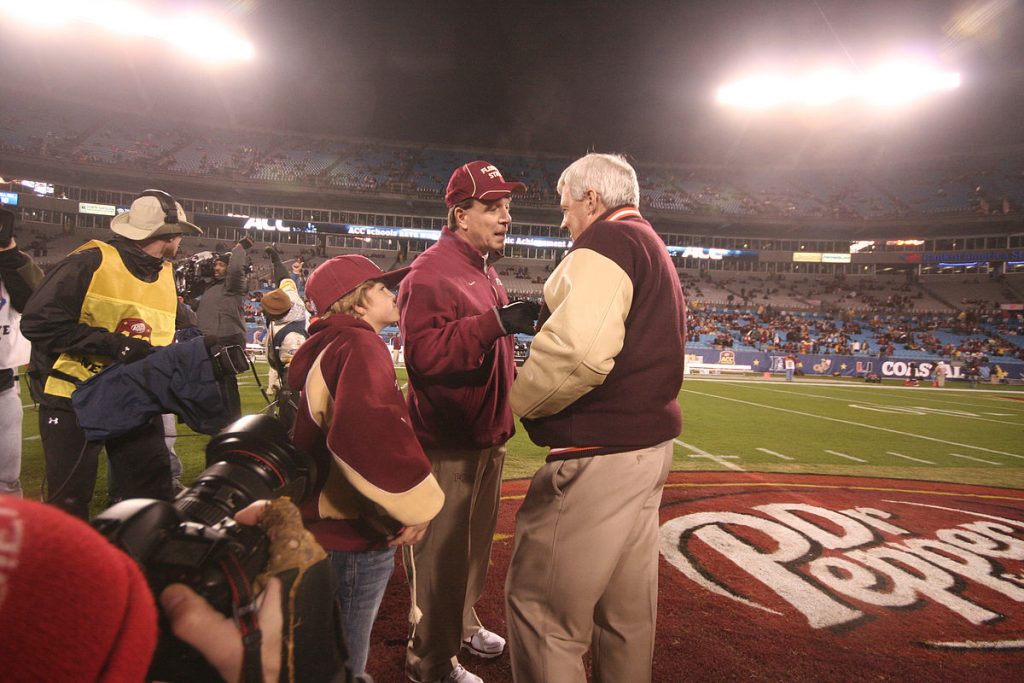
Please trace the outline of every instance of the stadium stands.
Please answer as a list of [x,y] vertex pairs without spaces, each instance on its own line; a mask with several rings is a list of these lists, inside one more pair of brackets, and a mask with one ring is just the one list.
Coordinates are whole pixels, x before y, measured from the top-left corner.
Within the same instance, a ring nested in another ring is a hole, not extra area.
[[[1024,301],[1024,275],[1000,275],[936,266],[923,271],[939,273],[908,277],[905,269],[893,275],[800,268],[785,274],[680,258],[676,261],[687,298],[692,307],[690,347],[772,350],[800,353],[894,354],[909,358],[971,354],[1024,358],[1024,322],[1020,313],[996,312],[999,303]],[[429,145],[363,141],[268,131],[222,128],[77,106],[55,107],[42,100],[12,98],[0,115],[0,152],[89,165],[279,185],[312,186],[350,192],[439,199],[453,167],[473,157],[489,158],[504,170],[507,178],[526,182],[530,191],[518,200],[547,207],[557,204],[554,186],[568,159],[503,152],[438,148]],[[880,221],[932,216],[1016,213],[1024,203],[1024,154],[1012,151],[992,157],[935,159],[855,168],[728,168],[638,163],[643,205],[685,216],[725,216],[739,222],[763,218]],[[329,234],[322,239],[279,243],[283,259],[305,258],[307,271],[325,258],[341,253],[362,252],[384,269],[395,267],[401,255],[389,239],[361,242]],[[46,268],[87,239],[109,237],[106,227],[70,227],[55,213],[39,222],[29,220],[22,242]],[[548,251],[540,259],[508,257],[498,264],[499,274],[512,297],[537,299],[554,264]],[[223,230],[183,243],[182,255],[228,249],[232,232]],[[697,235],[671,235],[675,245],[736,247],[724,239]],[[256,249],[252,284],[271,287],[269,264]],[[1012,247],[1006,242],[978,242],[972,247],[956,239],[933,242],[934,249]],[[797,250],[797,242],[779,238],[761,249]],[[544,226],[518,226],[521,235],[552,236]],[[813,248],[844,250],[842,238],[830,246],[820,239]],[[295,218],[307,211],[284,209],[273,217]],[[258,295],[246,313],[256,320]],[[425,245],[410,246],[410,260]],[[384,218],[367,214],[366,221]]]
[[[375,143],[267,131],[220,128],[81,106],[52,106],[45,100],[21,96],[5,100],[5,109],[0,114],[0,150],[78,162],[176,173],[188,176],[210,176],[299,185],[328,185],[345,191],[403,193],[439,197],[452,167],[485,152],[395,143]],[[944,159],[856,168],[718,168],[638,164],[643,202],[659,210],[698,215],[793,217],[867,220],[921,215],[1017,213],[1024,204],[1024,155],[1018,152],[987,159]],[[486,152],[509,178],[524,181],[530,189],[522,201],[549,206],[558,202],[553,189],[566,158]]]

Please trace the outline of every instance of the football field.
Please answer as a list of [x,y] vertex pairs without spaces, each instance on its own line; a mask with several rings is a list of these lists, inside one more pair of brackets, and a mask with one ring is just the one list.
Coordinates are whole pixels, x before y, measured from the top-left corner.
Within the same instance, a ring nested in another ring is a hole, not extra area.
[[[958,382],[942,388],[866,384],[858,381],[800,378],[793,382],[751,376],[726,378],[687,378],[678,397],[684,413],[684,429],[676,440],[675,470],[684,471],[717,471],[840,474],[983,484],[1024,489],[1024,392],[1023,388],[985,385],[974,389]],[[38,416],[22,380],[22,397],[25,408],[22,482],[27,497],[41,498],[43,459],[38,434]],[[508,445],[505,479],[530,477],[544,458],[545,450],[532,444],[521,427]],[[208,439],[180,425],[175,447],[184,463],[186,484],[205,468],[203,449]],[[258,412],[266,405],[251,373],[239,377],[244,413]],[[94,512],[102,508],[105,479],[101,470]],[[266,365],[257,364],[261,380],[265,382]],[[404,370],[398,369],[400,382],[405,382]]]
[[[793,382],[750,376],[726,378],[688,378],[679,394],[685,425],[675,442],[674,473],[669,476],[659,513],[659,599],[653,681],[757,681],[982,680],[1000,683],[1019,680],[1024,646],[1020,636],[1024,550],[1019,537],[1024,485],[1024,390],[1014,387],[952,385],[941,389],[802,377]],[[510,441],[487,586],[476,609],[489,628],[505,634],[504,585],[512,551],[515,517],[533,474],[546,454],[521,431]],[[402,681],[409,595],[403,570],[394,572],[371,637],[370,672],[382,683]],[[23,482],[27,496],[40,498],[43,467],[34,407],[26,405]],[[186,485],[205,467],[203,449],[209,438],[180,427],[176,447],[184,463]],[[469,661],[466,666],[494,683],[512,681],[508,657]],[[256,412],[266,404],[251,373],[241,378],[244,413]],[[92,512],[99,512],[105,503],[105,479],[101,470]]]
[[746,379],[686,379],[679,399],[684,411],[684,431],[677,441],[676,469],[689,470],[717,469],[878,476],[969,483],[1024,488],[1024,392],[1015,388],[984,386],[972,389],[966,384],[938,388],[866,384],[862,382],[804,379],[791,382],[754,378]]

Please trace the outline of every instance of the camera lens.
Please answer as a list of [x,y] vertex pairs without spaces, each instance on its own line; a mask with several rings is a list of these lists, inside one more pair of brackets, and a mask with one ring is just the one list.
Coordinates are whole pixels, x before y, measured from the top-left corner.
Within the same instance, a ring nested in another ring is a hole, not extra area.
[[267,415],[249,415],[238,419],[210,441],[206,449],[208,466],[191,487],[179,495],[174,506],[189,519],[213,525],[257,500],[289,495],[297,504],[312,490],[316,477],[315,464],[310,456],[291,444],[285,427],[276,419]]

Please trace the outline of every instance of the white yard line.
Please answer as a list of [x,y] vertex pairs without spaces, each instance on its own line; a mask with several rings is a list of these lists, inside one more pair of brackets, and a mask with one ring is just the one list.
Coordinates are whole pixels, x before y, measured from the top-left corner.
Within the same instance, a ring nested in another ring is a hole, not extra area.
[[951,456],[959,458],[966,459],[987,464],[994,465],[1001,465],[1001,463],[996,462],[973,457],[959,454],[955,453],[950,453]]
[[846,454],[832,450],[825,449],[825,452],[839,457],[855,461],[862,463],[866,463],[867,461],[851,455]]
[[982,451],[995,454],[1004,455],[1024,460],[1024,455],[1016,454],[978,446],[949,441],[930,436],[911,433],[889,428],[821,415],[734,398],[721,396],[709,393],[683,389],[680,393],[690,393],[707,398],[713,398],[802,416],[824,421],[834,422],[869,429],[940,443],[950,446]]
[[981,518],[990,519],[1011,525],[1017,527],[1024,528],[1024,522],[1004,517],[967,510],[948,507],[931,504],[891,499],[886,499],[883,501],[888,503],[903,504],[918,507],[922,507],[954,512],[961,513]]
[[[1021,391],[980,391],[976,389],[948,387],[929,391],[927,388],[866,384],[852,384],[848,382],[802,381],[788,384],[783,382],[768,382],[764,380],[743,380],[734,378],[720,379],[701,378],[696,381],[719,382],[730,384],[747,385],[771,391],[801,396],[811,396],[806,390],[822,387],[832,389],[849,390],[855,393],[859,390],[901,392],[916,392],[900,397],[921,401],[953,405],[970,408],[993,408],[992,399],[1011,397],[1021,397]],[[1018,409],[1012,404],[1005,402],[998,406],[1004,410],[1012,410],[1016,414],[1024,413],[1024,407]],[[685,381],[695,381],[689,377]]]
[[[879,412],[892,413],[917,410],[926,415],[940,414],[944,416],[970,419],[978,421],[1016,426],[1019,422],[998,420],[982,417],[980,415],[959,410],[955,411],[951,410],[933,409],[921,406],[903,405],[895,405],[875,402],[859,401],[858,407]],[[849,403],[852,399],[837,396],[833,396],[771,388],[762,385],[756,388],[766,391],[804,398],[822,399]],[[940,403],[952,403],[964,407],[961,403],[942,401]]]
[[28,436],[23,438],[23,441],[36,440],[40,439],[40,435],[36,435],[34,436]]
[[734,463],[728,462],[727,458],[736,458],[736,456],[719,456],[711,454],[695,446],[686,443],[678,439],[673,439],[674,442],[684,448],[695,452],[687,455],[692,458],[705,458],[714,462],[722,466],[735,471],[747,471]]
[[887,454],[897,457],[921,463],[926,464],[934,465],[934,462],[909,456],[896,452],[890,451],[886,451]]
[[756,450],[788,461],[792,461],[793,459],[792,457],[764,448],[758,447],[757,446]]
[[[963,408],[989,409],[993,408],[992,398],[1004,399],[1008,394],[1020,397],[1020,392],[986,392],[982,393],[977,390],[963,389],[957,391],[964,395],[950,395],[944,390],[922,390],[918,387],[916,392],[899,397],[922,402],[953,405]],[[852,394],[863,389],[896,389],[904,391],[910,391],[915,388],[893,387],[879,387],[875,385],[831,385],[830,389],[850,390]],[[998,407],[1004,410],[1011,410],[1015,412],[1004,414],[1007,416],[1024,412],[1024,406],[1019,409],[1012,404],[1003,404]]]
[[960,642],[942,641],[925,641],[926,645],[933,647],[951,649],[991,650],[996,649],[1019,649],[1024,647],[1024,639],[1020,640],[992,641],[964,641]]
[[682,447],[690,450],[694,452],[706,456],[711,454],[695,446],[682,441],[677,438],[673,439],[674,443]]

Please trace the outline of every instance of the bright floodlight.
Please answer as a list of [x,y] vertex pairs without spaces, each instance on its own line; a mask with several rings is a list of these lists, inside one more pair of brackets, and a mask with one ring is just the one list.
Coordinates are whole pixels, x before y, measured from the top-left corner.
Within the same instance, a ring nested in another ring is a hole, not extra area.
[[831,68],[824,69],[797,76],[777,75],[757,75],[723,86],[718,90],[717,99],[721,104],[748,109],[773,109],[781,106],[816,107],[829,105],[845,100],[860,100],[876,106],[891,106],[904,104],[933,93],[951,90],[959,87],[961,81],[959,73],[941,71],[920,62],[899,61],[883,64],[876,68],[858,73]]
[[0,0],[0,11],[15,19],[32,25],[37,28],[59,28],[73,24],[90,24],[123,36],[127,39],[153,39],[168,43],[193,56],[209,62],[219,63],[252,59],[254,52],[253,44],[213,18],[194,13],[180,13],[176,15],[155,14],[139,4],[120,0]]

